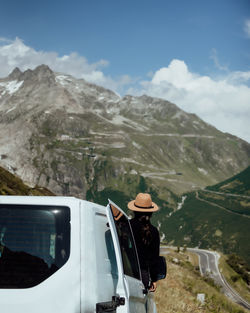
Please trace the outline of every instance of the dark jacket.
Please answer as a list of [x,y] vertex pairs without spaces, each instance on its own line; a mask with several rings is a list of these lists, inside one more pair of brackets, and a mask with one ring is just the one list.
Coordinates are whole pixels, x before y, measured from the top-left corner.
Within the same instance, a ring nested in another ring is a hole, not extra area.
[[158,263],[160,243],[159,233],[156,227],[154,227],[150,222],[149,226],[150,231],[152,235],[152,239],[149,245],[145,245],[142,240],[142,236],[141,232],[143,227],[143,225],[138,219],[134,218],[130,220],[130,221],[133,232],[136,245],[139,259],[140,267],[142,271],[145,270],[149,270],[150,276],[152,282],[156,282],[157,280],[158,268]]

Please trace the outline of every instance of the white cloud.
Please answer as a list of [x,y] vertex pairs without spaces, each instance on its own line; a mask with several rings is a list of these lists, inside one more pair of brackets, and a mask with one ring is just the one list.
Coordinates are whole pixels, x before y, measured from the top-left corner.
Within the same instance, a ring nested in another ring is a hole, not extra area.
[[0,37],[0,42],[7,43],[11,43],[12,41],[3,37]]
[[0,77],[6,77],[15,67],[19,67],[23,71],[27,69],[33,69],[39,65],[44,64],[48,65],[51,69],[55,71],[69,74],[77,78],[84,78],[90,82],[98,84],[108,88],[113,88],[118,92],[122,90],[126,84],[130,83],[131,79],[127,76],[127,79],[120,77],[114,80],[110,77],[104,75],[101,68],[108,66],[109,62],[105,60],[99,60],[98,62],[90,64],[86,58],[75,52],[71,53],[68,55],[60,56],[55,52],[50,52],[38,51],[24,44],[22,40],[18,38],[12,41],[8,39],[0,37]]
[[166,99],[176,104],[185,111],[195,113],[207,122],[215,126],[220,130],[236,135],[250,142],[250,89],[247,84],[250,80],[250,72],[234,72],[228,73],[219,79],[212,78],[208,76],[203,76],[190,72],[184,61],[174,59],[167,67],[162,68],[155,72],[151,80],[141,82],[141,87],[137,89],[130,88],[129,92],[138,95],[145,94]]
[[228,71],[228,67],[224,65],[221,65],[219,61],[218,54],[217,56],[217,51],[214,47],[211,52],[210,58],[213,60],[215,65],[217,69],[224,71]]
[[248,20],[245,20],[244,27],[244,31],[248,38],[250,38],[250,19],[246,19]]

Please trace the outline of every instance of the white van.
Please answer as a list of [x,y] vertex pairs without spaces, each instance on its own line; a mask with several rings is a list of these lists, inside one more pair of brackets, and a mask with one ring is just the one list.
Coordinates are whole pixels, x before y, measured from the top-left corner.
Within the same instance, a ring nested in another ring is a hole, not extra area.
[[[0,196],[0,313],[98,313],[102,312],[133,313],[157,312],[152,294],[145,290],[141,278],[136,249],[128,217],[119,207],[110,201],[106,208],[97,204],[71,197]],[[162,269],[161,278],[165,277],[165,269]]]

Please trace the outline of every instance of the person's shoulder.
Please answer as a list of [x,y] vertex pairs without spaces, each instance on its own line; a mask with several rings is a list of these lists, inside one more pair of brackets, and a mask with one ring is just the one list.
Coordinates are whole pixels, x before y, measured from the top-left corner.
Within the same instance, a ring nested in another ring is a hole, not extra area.
[[151,223],[151,229],[152,233],[156,236],[159,236],[159,232],[157,228],[153,225]]
[[158,232],[157,226],[156,228],[155,226],[151,224],[151,227],[154,232]]

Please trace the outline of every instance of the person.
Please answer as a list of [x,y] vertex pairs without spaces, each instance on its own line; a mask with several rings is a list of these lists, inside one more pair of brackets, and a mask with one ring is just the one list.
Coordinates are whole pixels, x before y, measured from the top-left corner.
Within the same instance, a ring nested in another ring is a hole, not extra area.
[[137,249],[142,278],[143,283],[146,289],[152,292],[156,291],[157,285],[158,263],[159,256],[160,242],[160,238],[158,229],[151,224],[150,220],[152,213],[158,211],[158,207],[152,200],[150,194],[146,193],[139,193],[136,197],[136,199],[129,202],[127,207],[134,213],[134,217],[130,221]]

